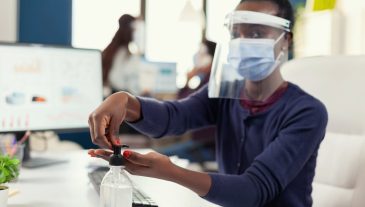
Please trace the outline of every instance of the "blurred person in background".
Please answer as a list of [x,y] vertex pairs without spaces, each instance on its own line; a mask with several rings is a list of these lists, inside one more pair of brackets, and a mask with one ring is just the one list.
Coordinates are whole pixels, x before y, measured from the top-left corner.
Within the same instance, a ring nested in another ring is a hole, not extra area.
[[200,46],[198,51],[195,53],[193,58],[194,66],[192,70],[188,72],[187,77],[187,82],[185,86],[178,92],[178,98],[184,98],[196,91],[206,84],[207,84],[209,80],[212,63],[216,46],[216,43],[208,40],[203,40],[203,41]]
[[[139,20],[136,18],[128,14],[123,14],[119,19],[119,27],[112,40],[102,53],[103,82],[104,86],[111,89],[111,93],[114,93],[122,90],[130,92],[134,94],[140,95],[143,93],[140,88],[139,82],[140,70],[142,66],[142,58],[133,51],[131,51],[130,43],[134,42],[134,38],[136,31],[136,25]],[[110,93],[106,93],[108,96]]]
[[[141,56],[134,53],[130,50],[130,45],[134,40],[136,29],[136,25],[139,20],[136,18],[128,14],[124,14],[119,19],[119,27],[112,40],[102,53],[103,82],[104,88],[104,95],[106,96],[119,91],[127,91],[134,94],[142,95],[146,95],[148,92],[142,92],[140,88],[139,79],[141,67],[143,67]],[[139,134],[138,132],[123,122],[118,133],[125,134]]]
[[[164,148],[157,150],[162,153],[169,156],[176,155],[181,158],[189,159],[192,162],[199,162],[204,168],[204,161],[211,161],[215,160],[215,127],[210,126],[202,129],[198,129],[191,132],[191,139],[176,143]],[[198,90],[209,82],[211,68],[215,50],[216,46],[216,43],[206,39],[202,41],[198,50],[193,57],[194,66],[192,70],[188,72],[187,77],[187,82],[185,86],[177,92],[177,99],[182,99],[187,97]]]

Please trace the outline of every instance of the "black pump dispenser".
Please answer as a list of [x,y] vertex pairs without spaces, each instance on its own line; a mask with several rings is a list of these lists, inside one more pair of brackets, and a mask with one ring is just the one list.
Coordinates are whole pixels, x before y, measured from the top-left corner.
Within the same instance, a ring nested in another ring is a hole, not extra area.
[[124,159],[121,153],[121,150],[122,146],[118,145],[114,145],[112,146],[113,150],[113,153],[111,157],[110,156],[109,164],[112,166],[120,166],[124,165]]

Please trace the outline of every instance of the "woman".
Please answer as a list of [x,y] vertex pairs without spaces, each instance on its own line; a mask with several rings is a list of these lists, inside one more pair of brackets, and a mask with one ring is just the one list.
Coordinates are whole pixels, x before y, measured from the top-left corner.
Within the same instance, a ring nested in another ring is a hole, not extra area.
[[[197,162],[201,164],[204,170],[204,161],[215,161],[215,127],[207,127],[202,129],[191,131],[191,139],[182,141],[158,150],[159,152],[168,156],[171,155],[176,155],[180,158],[187,159],[192,162]],[[187,83],[183,88],[179,90],[177,94],[177,98],[180,99],[185,98],[197,91],[208,83],[210,75],[212,65],[212,61],[215,53],[216,43],[206,39],[202,41],[202,42],[197,52],[194,56],[194,67],[187,75]]]
[[115,35],[109,45],[105,49],[102,53],[103,81],[104,86],[110,87],[112,93],[124,90],[140,96],[141,90],[139,84],[139,79],[141,63],[141,58],[137,55],[132,54],[129,49],[129,45],[133,40],[135,30],[134,26],[137,20],[136,18],[127,14],[123,14],[119,19],[119,27]]
[[[127,93],[119,93],[111,96],[90,115],[89,123],[93,142],[103,147],[111,148],[112,143],[116,145],[114,133],[123,119],[135,128],[152,137],[160,137],[170,134],[180,134],[188,130],[214,124],[217,128],[217,159],[220,173],[206,173],[196,172],[181,168],[171,163],[167,156],[156,153],[143,154],[125,150],[126,170],[133,174],[164,179],[183,185],[209,201],[224,206],[312,206],[311,192],[318,148],[324,137],[327,123],[327,113],[324,105],[319,101],[295,85],[284,80],[280,72],[280,67],[287,58],[292,39],[293,11],[288,0],[242,0],[232,14],[227,16],[227,38],[222,40],[214,58],[211,78],[209,84],[209,93],[206,87],[186,99],[173,102],[160,102],[150,99],[136,97]],[[109,152],[104,150],[90,150],[90,155],[108,157]]]

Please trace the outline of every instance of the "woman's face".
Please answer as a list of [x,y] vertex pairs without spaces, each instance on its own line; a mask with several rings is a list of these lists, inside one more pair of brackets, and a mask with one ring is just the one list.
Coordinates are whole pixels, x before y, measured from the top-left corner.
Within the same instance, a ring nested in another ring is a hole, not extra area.
[[[232,29],[232,38],[259,38],[272,39],[277,40],[284,31],[276,28],[255,24],[235,24]],[[275,4],[271,2],[267,1],[262,1],[256,2],[252,1],[248,1],[239,4],[236,8],[236,10],[251,11],[264,13],[276,16],[279,12],[279,7]],[[277,54],[283,49],[288,49],[291,39],[291,35],[286,35],[285,38],[280,39],[276,46],[275,53]]]

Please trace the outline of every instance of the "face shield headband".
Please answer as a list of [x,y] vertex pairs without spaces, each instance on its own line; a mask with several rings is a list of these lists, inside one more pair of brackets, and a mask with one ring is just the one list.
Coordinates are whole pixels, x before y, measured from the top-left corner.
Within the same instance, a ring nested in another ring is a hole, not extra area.
[[225,22],[225,26],[226,26],[230,29],[231,26],[235,24],[245,23],[250,24],[256,24],[270,26],[276,28],[281,29],[287,32],[291,32],[290,31],[291,22],[288,20],[280,17],[267,14],[259,12],[247,11],[236,11],[229,13],[226,17]]

